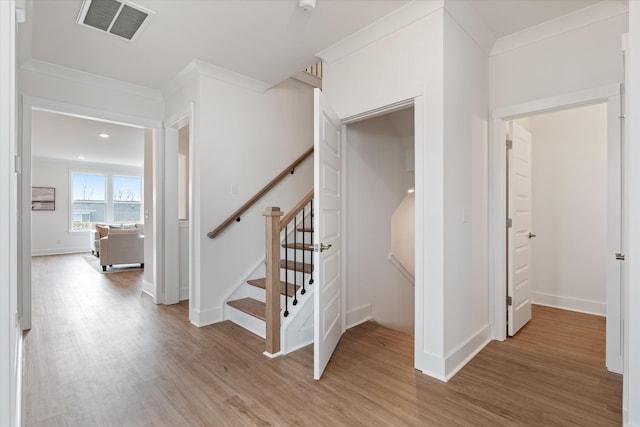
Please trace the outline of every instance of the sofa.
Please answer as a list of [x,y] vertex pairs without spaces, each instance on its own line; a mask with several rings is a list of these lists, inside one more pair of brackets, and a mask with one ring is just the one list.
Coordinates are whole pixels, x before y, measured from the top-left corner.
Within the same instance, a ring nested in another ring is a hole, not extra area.
[[95,229],[89,233],[89,243],[91,251],[96,257],[99,257],[100,249],[100,239],[107,236],[110,230],[115,229],[124,229],[135,228],[141,230],[141,234],[144,235],[144,224],[140,223],[134,224],[96,224]]
[[103,271],[107,271],[107,267],[119,264],[140,264],[144,269],[144,236],[142,227],[132,227],[122,228],[108,227],[105,235],[102,226],[96,226],[97,237],[94,241],[94,248],[95,252],[99,258],[99,262]]

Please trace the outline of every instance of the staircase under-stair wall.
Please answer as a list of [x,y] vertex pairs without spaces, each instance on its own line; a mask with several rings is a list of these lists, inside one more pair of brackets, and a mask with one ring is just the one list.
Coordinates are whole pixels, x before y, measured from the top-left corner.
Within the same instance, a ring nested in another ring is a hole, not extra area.
[[[280,220],[279,208],[274,208],[277,214],[273,218],[266,215],[266,227],[274,220],[273,226],[277,233],[278,253],[270,257],[267,252],[265,257],[230,296],[225,303],[224,318],[237,324],[263,338],[268,340],[267,327],[268,318],[267,313],[267,294],[269,261],[272,257],[277,264],[273,269],[279,269],[275,290],[279,296],[279,350],[275,354],[265,353],[270,355],[287,354],[313,342],[313,251],[314,239],[312,226],[313,216],[312,210],[313,190]],[[267,241],[265,246],[268,252],[270,243]],[[269,239],[268,231],[265,238]]]

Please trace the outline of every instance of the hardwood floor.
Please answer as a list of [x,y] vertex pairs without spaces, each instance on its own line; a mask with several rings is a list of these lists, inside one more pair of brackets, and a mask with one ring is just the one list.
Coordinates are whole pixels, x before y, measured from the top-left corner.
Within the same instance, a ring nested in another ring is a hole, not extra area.
[[534,318],[516,337],[503,342],[492,342],[448,383],[434,380],[413,369],[413,338],[369,322],[349,330],[343,337],[321,381],[312,381],[312,347],[272,360],[261,355],[264,345],[261,339],[228,321],[198,329],[187,322],[188,305],[156,306],[141,290],[141,271],[101,274],[84,262],[82,255],[33,257],[33,329],[24,336],[23,423],[28,426],[450,426],[454,425],[497,426],[536,425],[621,426],[622,378],[604,369],[605,327],[604,318],[534,306]]

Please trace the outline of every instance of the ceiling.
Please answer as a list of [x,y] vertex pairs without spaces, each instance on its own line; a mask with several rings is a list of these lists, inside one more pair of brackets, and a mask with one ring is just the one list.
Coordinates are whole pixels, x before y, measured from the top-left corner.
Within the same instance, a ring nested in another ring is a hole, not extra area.
[[[39,110],[34,110],[32,114],[32,156],[37,157],[42,157],[60,160],[90,163],[111,164],[138,167],[143,167],[144,161],[144,129],[126,126]],[[111,136],[106,139],[100,138],[99,133],[105,133]]]
[[[159,90],[194,58],[274,85],[317,61],[317,53],[407,4],[410,0],[317,0],[317,7],[309,13],[297,7],[297,0],[135,0],[136,4],[156,12],[133,42],[75,23],[83,0],[33,0],[27,2],[27,22],[19,26],[18,49],[21,63],[31,58]],[[82,154],[90,161],[137,165],[142,163],[142,145],[131,150],[130,138],[138,138],[142,130],[38,111],[34,123],[34,155],[49,155],[73,159]],[[473,8],[497,39],[600,2],[596,0],[447,0],[467,3]],[[100,141],[95,135],[108,127],[114,136],[107,141]]]

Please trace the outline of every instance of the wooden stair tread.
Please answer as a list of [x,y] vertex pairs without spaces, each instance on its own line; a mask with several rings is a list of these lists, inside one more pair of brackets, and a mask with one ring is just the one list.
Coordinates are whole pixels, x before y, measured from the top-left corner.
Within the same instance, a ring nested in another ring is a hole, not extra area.
[[299,232],[313,232],[313,228],[307,227],[298,227],[297,230]]
[[252,298],[242,298],[242,299],[230,301],[227,302],[228,305],[261,320],[266,321],[266,306],[263,302],[256,300]]
[[285,262],[285,260],[280,260],[280,268],[284,268],[289,270],[293,270],[299,272],[303,272],[306,274],[311,274],[313,270],[313,265],[300,262],[295,262],[291,261]]
[[306,251],[310,251],[314,250],[309,246],[312,246],[308,243],[304,244],[302,243],[289,243],[287,244],[282,244],[282,247],[289,249],[293,249]]
[[[260,287],[258,288],[266,289],[266,278],[261,278],[257,279],[248,280],[247,283],[253,286]],[[288,291],[288,296],[293,297],[296,290],[300,288],[300,285],[295,285],[289,282]],[[287,294],[286,284],[283,280],[280,283],[280,291],[281,295]]]

